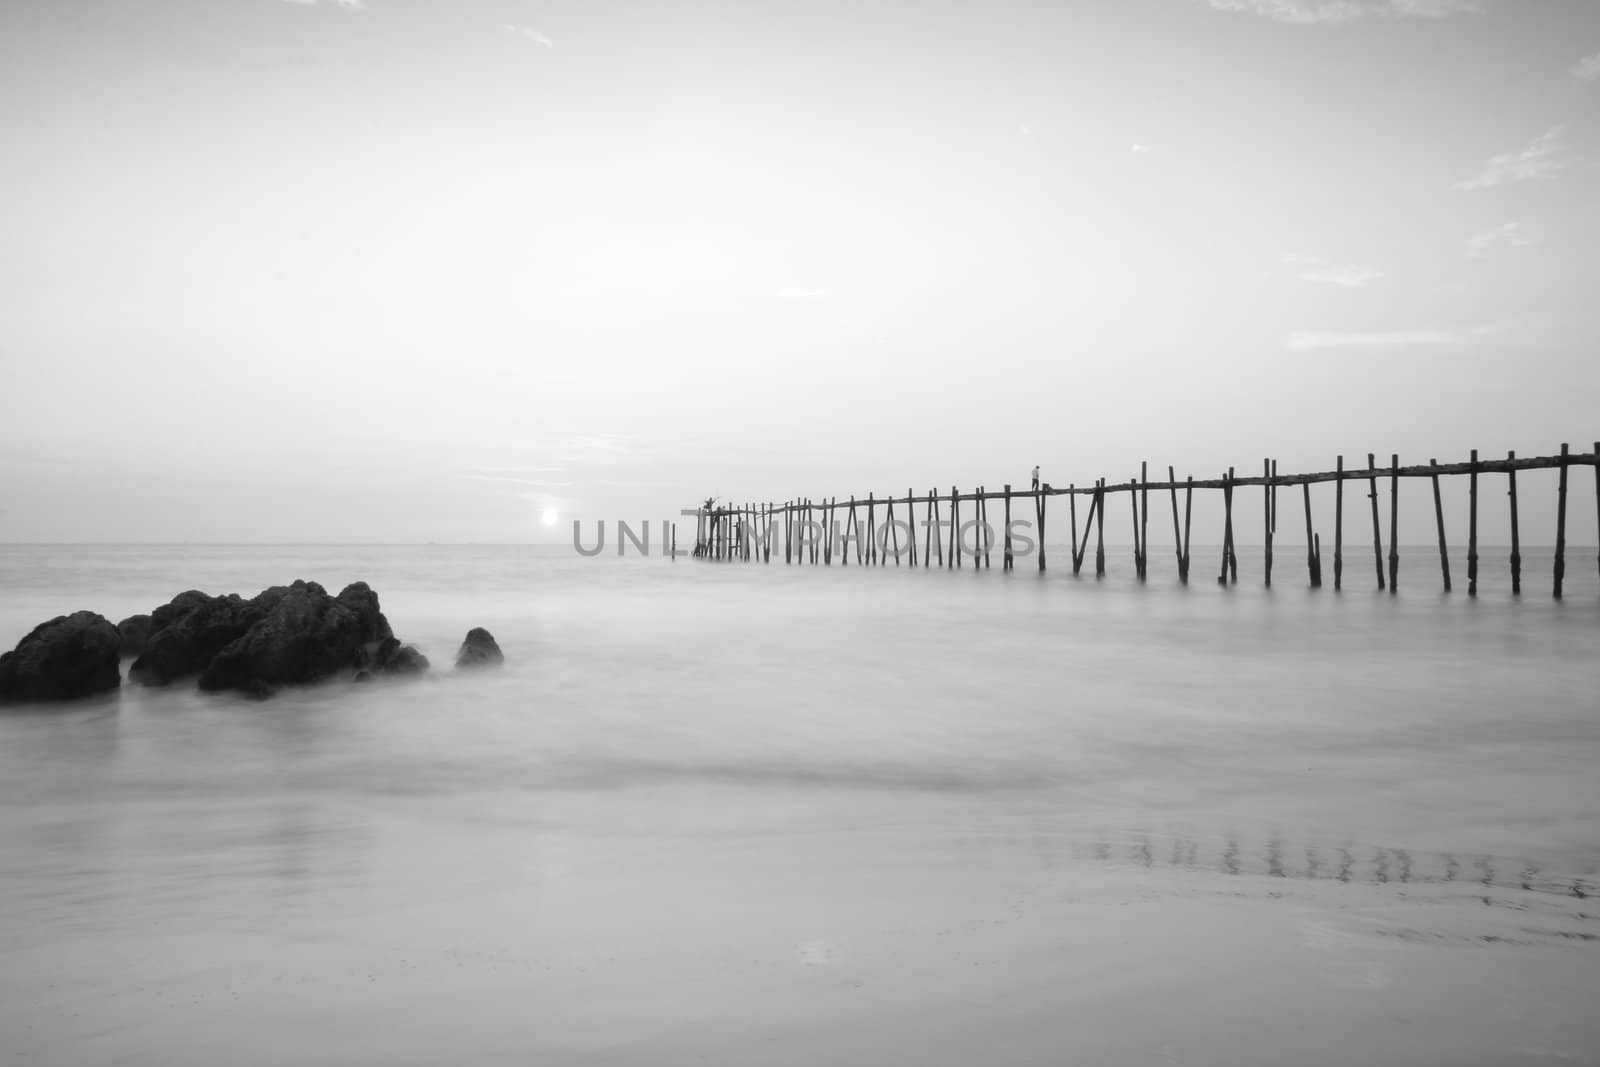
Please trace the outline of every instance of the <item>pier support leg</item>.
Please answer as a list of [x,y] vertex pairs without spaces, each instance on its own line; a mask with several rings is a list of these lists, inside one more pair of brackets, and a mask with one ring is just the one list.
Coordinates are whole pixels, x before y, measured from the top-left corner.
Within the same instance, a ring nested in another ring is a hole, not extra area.
[[1389,591],[1391,595],[1397,594],[1399,557],[1398,550],[1398,474],[1399,466],[1397,454],[1392,454],[1391,473],[1391,502],[1390,525],[1389,566]]
[[1433,494],[1436,512],[1436,524],[1442,574],[1443,592],[1448,593],[1452,591],[1452,586],[1439,480],[1437,459],[1430,458],[1430,464],[1435,471],[1431,476]]
[[1384,591],[1386,587],[1384,575],[1382,543],[1376,477],[1375,456],[1369,452],[1368,457],[1369,485],[1374,543],[1375,560],[1378,591]]
[[[1511,552],[1510,563],[1513,595],[1521,595],[1521,564],[1516,477],[1516,472],[1513,468],[1508,471],[1508,490],[1510,509]],[[1515,461],[1515,452],[1508,452],[1508,461]]]
[[1011,513],[1011,486],[1008,482],[1004,487],[1004,512],[1005,530],[1003,554],[1003,571],[1010,571],[1013,567],[1012,538],[1010,529]]
[[1468,572],[1468,596],[1473,597],[1477,596],[1478,565],[1478,450],[1474,448],[1471,452],[1469,479],[1469,541],[1467,562]]
[[1569,445],[1564,442],[1561,447],[1561,464],[1559,468],[1558,497],[1555,555],[1553,566],[1553,597],[1561,600],[1563,593],[1566,515],[1567,509],[1567,501]]

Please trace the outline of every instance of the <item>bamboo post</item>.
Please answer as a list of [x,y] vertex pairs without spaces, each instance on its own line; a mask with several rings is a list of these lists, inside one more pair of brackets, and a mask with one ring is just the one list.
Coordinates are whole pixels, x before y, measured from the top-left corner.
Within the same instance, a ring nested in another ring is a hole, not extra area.
[[984,538],[984,570],[994,569],[994,561],[995,539],[989,536],[989,490],[983,486],[978,486],[978,493],[982,493],[982,504],[978,508],[978,529]]
[[1379,510],[1377,490],[1375,459],[1374,454],[1368,453],[1369,497],[1371,502],[1374,545],[1378,590],[1382,591],[1386,588],[1384,575]]
[[967,554],[962,548],[962,492],[952,484],[950,491],[950,565],[957,569],[962,569],[962,557]]
[[1314,589],[1320,586],[1318,571],[1317,558],[1312,518],[1309,482],[1302,482],[1307,546],[1308,581],[1309,587]]
[[1271,529],[1275,537],[1276,527],[1277,477],[1277,460],[1271,460],[1270,476],[1271,480],[1269,496]]
[[1100,496],[1100,505],[1096,510],[1097,545],[1096,550],[1096,578],[1102,577],[1106,574],[1103,531],[1105,488],[1105,482],[1102,477],[1098,482],[1098,489]]
[[915,518],[913,490],[908,486],[907,505],[907,514],[910,532],[908,537],[909,559],[909,566],[914,568],[917,564],[917,551],[915,541]]
[[1264,494],[1264,586],[1270,589],[1272,581],[1273,554],[1272,550],[1273,532],[1273,505],[1272,496],[1273,490],[1270,460],[1264,460],[1263,490]]
[[1438,464],[1436,458],[1430,458],[1430,466],[1434,469],[1431,478],[1436,514],[1436,523],[1444,593],[1452,592],[1452,586],[1440,489],[1439,476],[1437,472]]
[[1142,581],[1142,552],[1140,543],[1141,531],[1139,508],[1138,483],[1135,479],[1129,481],[1129,494],[1132,516],[1132,525],[1131,530],[1133,542],[1135,569],[1135,577]]
[[1397,594],[1399,557],[1398,550],[1398,480],[1399,463],[1397,454],[1392,454],[1391,467],[1391,497],[1389,563],[1389,591],[1391,595]]
[[[1510,563],[1513,595],[1519,595],[1521,591],[1521,564],[1516,481],[1516,472],[1514,467],[1509,467],[1508,472],[1511,530],[1511,550]],[[1515,461],[1515,452],[1508,452],[1508,462]]]
[[1036,494],[1036,511],[1038,526],[1038,569],[1042,574],[1046,569],[1045,535],[1047,512],[1047,498],[1045,494],[1045,487],[1042,483]]
[[1180,581],[1186,585],[1189,579],[1191,558],[1190,551],[1190,540],[1192,511],[1193,475],[1187,476],[1185,492],[1183,545],[1181,561]]
[[1561,445],[1561,464],[1559,468],[1558,497],[1555,555],[1553,566],[1553,598],[1562,599],[1563,590],[1565,542],[1565,533],[1567,501],[1569,446],[1566,442]]
[[1336,479],[1336,515],[1334,569],[1334,588],[1337,592],[1342,589],[1342,522],[1343,500],[1344,458],[1341,453],[1337,460]]
[[1071,544],[1070,550],[1073,563],[1073,574],[1077,574],[1081,559],[1079,547],[1078,529],[1076,525],[1076,508],[1075,504],[1076,496],[1075,483],[1069,483],[1068,497],[1069,503],[1069,521]]
[[1221,568],[1217,584],[1227,585],[1229,568],[1229,550],[1231,542],[1231,479],[1226,472],[1223,477],[1224,526]]
[[1468,596],[1473,597],[1477,596],[1478,563],[1478,450],[1474,448],[1471,452],[1469,480],[1469,541],[1467,562],[1468,572]]
[[1139,579],[1143,581],[1147,579],[1148,571],[1148,524],[1149,512],[1148,497],[1149,493],[1148,484],[1148,466],[1147,461],[1141,461],[1141,489],[1140,500],[1141,524],[1139,540],[1140,548]]
[[1091,502],[1086,518],[1081,540],[1074,535],[1074,540],[1080,544],[1073,556],[1073,572],[1074,576],[1079,574],[1088,546],[1090,529],[1094,521],[1094,517],[1099,501],[1098,489],[1092,489]]
[[1174,538],[1174,548],[1179,576],[1181,581],[1183,577],[1183,546],[1180,536],[1176,484],[1174,468],[1169,464],[1169,487]]
[[1013,547],[1010,527],[1011,505],[1011,485],[1007,483],[1003,486],[1004,498],[1004,511],[1005,533],[1003,551],[1003,572],[1013,570]]
[[895,563],[898,568],[901,564],[900,554],[901,555],[898,537],[898,528],[894,519],[894,502],[892,496],[888,499],[887,510],[887,520],[891,532]]

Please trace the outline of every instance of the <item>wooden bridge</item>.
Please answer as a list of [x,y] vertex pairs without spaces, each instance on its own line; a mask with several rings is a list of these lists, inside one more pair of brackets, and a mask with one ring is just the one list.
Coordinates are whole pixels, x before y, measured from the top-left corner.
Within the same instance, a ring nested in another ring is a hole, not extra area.
[[[1148,530],[1151,492],[1169,494],[1178,579],[1189,582],[1192,509],[1195,491],[1220,491],[1224,514],[1219,585],[1238,582],[1233,511],[1235,490],[1260,486],[1264,494],[1264,574],[1267,587],[1272,584],[1279,487],[1302,487],[1309,585],[1320,589],[1325,579],[1320,535],[1314,530],[1311,485],[1331,481],[1335,486],[1332,588],[1343,588],[1346,482],[1366,483],[1377,589],[1397,593],[1399,576],[1398,523],[1400,478],[1431,479],[1443,589],[1448,593],[1452,585],[1440,478],[1468,478],[1470,503],[1467,560],[1467,593],[1477,594],[1479,485],[1482,476],[1504,476],[1508,487],[1512,593],[1521,594],[1522,571],[1517,474],[1529,470],[1557,470],[1556,535],[1552,581],[1553,597],[1561,598],[1564,583],[1569,475],[1572,467],[1594,469],[1597,522],[1600,526],[1600,442],[1588,453],[1572,453],[1565,443],[1557,455],[1528,458],[1481,459],[1475,449],[1466,462],[1402,466],[1396,454],[1384,468],[1368,453],[1365,467],[1349,468],[1341,455],[1332,471],[1281,475],[1274,460],[1264,460],[1261,476],[1238,476],[1233,468],[1219,478],[1178,480],[1170,465],[1167,480],[1151,482],[1144,463],[1139,478],[1117,483],[1098,478],[1092,485],[991,490],[906,492],[904,496],[796,499],[780,503],[721,504],[698,509],[694,556],[719,561],[771,562],[780,532],[784,563],[849,566],[852,543],[857,566],[902,565],[959,569],[968,558],[974,568],[990,569],[995,538],[987,516],[991,501],[1003,505],[1002,569],[1014,569],[1017,540],[1034,545],[1033,539],[1013,530],[1012,503],[1032,507],[1038,570],[1046,570],[1045,538],[1049,498],[1066,496],[1073,575],[1081,573],[1093,533],[1095,576],[1106,574],[1104,529],[1109,500],[1117,493],[1128,494],[1136,576],[1142,582],[1148,577]],[[1380,482],[1387,482],[1389,494],[1387,575],[1380,510]],[[919,556],[915,526],[918,507],[924,509],[922,549]],[[1077,522],[1080,498],[1086,503],[1082,529]],[[962,537],[969,528],[975,532],[970,548]],[[963,504],[971,508],[967,522],[961,520]],[[946,525],[951,532],[948,545],[941,534]]]

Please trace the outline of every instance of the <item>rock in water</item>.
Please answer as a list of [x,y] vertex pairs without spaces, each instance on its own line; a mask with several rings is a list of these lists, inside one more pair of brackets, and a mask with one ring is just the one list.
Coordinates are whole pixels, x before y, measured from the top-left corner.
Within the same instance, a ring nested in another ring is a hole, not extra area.
[[130,667],[130,678],[146,685],[165,685],[180,677],[202,671],[221,650],[242,636],[266,614],[266,605],[258,602],[278,590],[269,590],[248,602],[236,595],[213,597],[194,591],[186,592],[152,613],[152,633],[145,650]]
[[493,636],[484,628],[474,628],[468,632],[456,658],[456,668],[498,665],[503,662],[503,654]]
[[338,594],[339,603],[354,612],[360,620],[363,642],[382,642],[393,637],[390,625],[380,609],[378,595],[364,582],[356,582],[349,585]]
[[262,614],[247,629],[215,654],[200,676],[199,685],[202,690],[239,690],[258,695],[266,688],[322,681],[342,671],[360,669],[365,663],[369,636],[389,628],[377,606],[377,596],[362,584],[346,590],[351,596],[332,597],[316,582],[295,581],[290,587],[268,590],[249,603]]
[[427,670],[430,664],[425,655],[411,645],[403,645],[391,635],[379,644],[372,658],[375,666],[385,674],[415,674]]
[[20,641],[15,650],[0,656],[0,702],[51,701],[75,699],[119,687],[121,638],[116,627],[102,616],[85,610],[41,624]]
[[117,624],[121,642],[120,654],[124,657],[137,657],[145,651],[152,631],[152,615],[139,614],[128,617]]

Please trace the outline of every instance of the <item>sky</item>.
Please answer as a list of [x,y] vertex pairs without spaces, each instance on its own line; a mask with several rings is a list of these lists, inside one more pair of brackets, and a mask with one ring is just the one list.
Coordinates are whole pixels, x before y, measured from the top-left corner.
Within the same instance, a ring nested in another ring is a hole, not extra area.
[[740,501],[1024,482],[1036,462],[1052,484],[1127,479],[1143,460],[1201,478],[1275,457],[1284,473],[1399,452],[1403,462],[1592,449],[1600,414],[1600,5],[1590,0],[917,0],[34,0],[0,5],[0,541],[493,542],[570,539],[571,521],[661,520],[713,493]]

